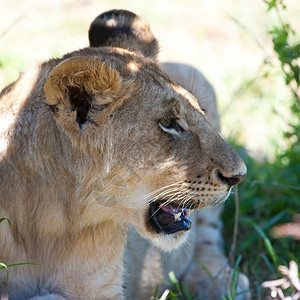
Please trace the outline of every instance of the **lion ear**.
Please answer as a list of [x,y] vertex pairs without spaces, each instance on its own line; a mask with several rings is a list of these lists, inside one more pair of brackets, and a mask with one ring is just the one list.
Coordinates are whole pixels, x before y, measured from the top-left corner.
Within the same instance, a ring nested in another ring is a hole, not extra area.
[[121,89],[122,81],[119,72],[106,63],[92,58],[84,57],[78,57],[65,60],[54,68],[48,78],[44,86],[46,101],[53,109],[55,118],[66,131],[74,133],[79,132],[90,119],[90,111],[100,111],[116,98]]

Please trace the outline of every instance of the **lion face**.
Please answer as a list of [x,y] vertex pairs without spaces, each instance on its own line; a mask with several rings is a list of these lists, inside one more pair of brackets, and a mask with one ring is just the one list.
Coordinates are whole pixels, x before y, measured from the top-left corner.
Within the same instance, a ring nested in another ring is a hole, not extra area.
[[120,49],[90,49],[84,53],[77,52],[76,56],[65,60],[52,71],[45,85],[46,101],[53,109],[58,126],[68,135],[74,148],[79,149],[96,167],[91,175],[88,169],[84,171],[84,181],[94,181],[94,191],[98,191],[93,199],[100,207],[105,207],[106,215],[125,223],[134,225],[141,235],[152,240],[156,245],[166,250],[173,248],[184,241],[191,226],[189,215],[191,210],[204,208],[216,205],[226,200],[232,187],[242,181],[246,174],[246,167],[239,156],[222,138],[206,118],[196,99],[188,92],[176,84],[151,61]]

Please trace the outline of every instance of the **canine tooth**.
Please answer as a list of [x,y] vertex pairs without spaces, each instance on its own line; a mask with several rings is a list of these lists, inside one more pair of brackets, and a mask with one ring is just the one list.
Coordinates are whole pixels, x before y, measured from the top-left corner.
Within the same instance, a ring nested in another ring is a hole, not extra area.
[[179,213],[174,214],[175,221],[176,221],[180,218],[181,214],[181,212],[177,212]]

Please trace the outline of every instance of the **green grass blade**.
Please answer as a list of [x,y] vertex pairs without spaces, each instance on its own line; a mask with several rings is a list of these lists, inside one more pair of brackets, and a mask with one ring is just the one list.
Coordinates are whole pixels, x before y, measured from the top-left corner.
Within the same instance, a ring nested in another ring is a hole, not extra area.
[[10,264],[6,266],[9,267],[24,265],[38,265],[40,264],[32,263],[16,263],[14,264]]
[[[286,211],[281,211],[281,212],[267,220],[259,227],[263,230],[267,230],[275,225],[288,214],[287,213]],[[249,234],[249,236],[244,240],[240,250],[248,249],[258,238],[258,236],[256,232],[252,233],[254,234]],[[250,218],[245,216],[240,218],[240,223],[247,224],[251,224],[249,225],[253,226],[253,220]]]
[[185,299],[190,300],[194,300],[195,298],[195,296],[194,298],[188,289],[184,284],[182,284],[182,288],[183,294],[185,297]]
[[179,282],[176,277],[174,272],[172,270],[169,274],[169,278],[173,288],[177,294],[178,293],[180,296],[181,292],[181,288]]
[[214,278],[210,273],[206,266],[199,260],[197,262],[199,263],[205,272],[214,284],[217,286],[216,282]]
[[0,269],[1,269],[5,268],[7,273],[7,280],[7,282],[9,277],[8,276],[9,276],[8,271],[8,266],[5,264],[1,262],[0,263]]
[[159,287],[159,285],[157,285],[154,292],[153,299],[153,300],[157,300],[158,291]]
[[243,256],[239,255],[234,266],[232,278],[232,292],[231,290],[233,297],[234,300],[236,296],[236,292],[238,283],[239,274],[239,270],[238,268],[241,261],[242,257]]
[[2,223],[5,219],[8,223],[10,228],[11,228],[11,224],[9,219],[7,218],[0,218],[0,223]]
[[274,264],[275,264],[277,268],[279,265],[278,257],[277,257],[269,239],[261,228],[253,222],[252,223],[252,224],[255,229],[261,237],[263,240],[266,248]]
[[168,299],[169,294],[170,296],[170,292],[167,288],[162,295],[161,298],[157,299],[160,300],[164,300]]
[[273,264],[272,264],[266,255],[262,255],[261,257],[264,261],[269,269],[271,273],[276,273],[276,268],[274,268]]

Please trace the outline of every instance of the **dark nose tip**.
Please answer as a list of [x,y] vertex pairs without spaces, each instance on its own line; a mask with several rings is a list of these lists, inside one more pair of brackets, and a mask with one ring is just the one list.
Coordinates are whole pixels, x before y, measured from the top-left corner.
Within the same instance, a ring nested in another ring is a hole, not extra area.
[[242,182],[246,176],[247,173],[246,172],[241,174],[237,174],[232,176],[224,176],[220,171],[216,173],[218,177],[223,183],[227,184],[232,187]]

